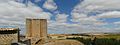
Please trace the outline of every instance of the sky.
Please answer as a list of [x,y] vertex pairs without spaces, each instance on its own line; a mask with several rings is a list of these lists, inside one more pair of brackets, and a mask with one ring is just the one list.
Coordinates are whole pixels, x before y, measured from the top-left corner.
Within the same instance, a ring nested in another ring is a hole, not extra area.
[[28,18],[32,18],[47,19],[48,25],[48,33],[53,34],[66,34],[70,33],[68,34],[75,33],[87,33],[100,32],[107,33],[105,32],[110,33],[119,33],[120,31],[120,8],[119,3],[120,5],[120,0],[0,0],[0,27],[6,27],[10,26],[14,27],[12,26],[19,27],[21,30],[21,34],[25,34],[26,30],[25,25],[25,19]]

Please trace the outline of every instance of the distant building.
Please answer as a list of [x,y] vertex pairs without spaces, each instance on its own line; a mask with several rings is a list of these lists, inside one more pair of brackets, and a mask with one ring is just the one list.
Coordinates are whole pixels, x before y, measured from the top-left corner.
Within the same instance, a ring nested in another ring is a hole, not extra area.
[[19,29],[17,28],[0,28],[0,45],[11,45],[11,43],[18,42],[19,40]]

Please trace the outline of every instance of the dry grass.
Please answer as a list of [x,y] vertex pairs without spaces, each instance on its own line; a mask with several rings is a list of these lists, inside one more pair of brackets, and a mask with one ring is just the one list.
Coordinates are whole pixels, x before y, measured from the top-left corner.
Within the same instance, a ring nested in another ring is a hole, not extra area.
[[[84,45],[84,44],[78,41],[74,40],[57,40],[53,39],[52,41],[52,39],[50,40],[46,43],[42,45]],[[39,44],[38,43],[38,45],[39,45]]]

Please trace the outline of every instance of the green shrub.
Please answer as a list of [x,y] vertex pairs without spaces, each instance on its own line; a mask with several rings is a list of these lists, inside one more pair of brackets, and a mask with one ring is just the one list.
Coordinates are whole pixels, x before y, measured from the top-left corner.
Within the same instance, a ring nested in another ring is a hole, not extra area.
[[110,38],[96,38],[95,40],[91,40],[90,38],[85,39],[83,38],[78,37],[74,38],[66,38],[69,39],[78,40],[79,41],[85,44],[85,45],[89,45],[94,43],[94,45],[120,45],[120,40],[117,40],[112,38],[108,39]]

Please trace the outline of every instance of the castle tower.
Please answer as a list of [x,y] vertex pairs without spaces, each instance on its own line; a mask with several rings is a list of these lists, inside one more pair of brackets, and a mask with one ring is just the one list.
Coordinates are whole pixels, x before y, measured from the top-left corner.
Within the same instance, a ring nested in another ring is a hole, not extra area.
[[27,28],[26,38],[31,40],[31,45],[37,45],[38,41],[40,43],[42,43],[46,42],[47,36],[47,20],[45,19],[26,19],[26,30]]

